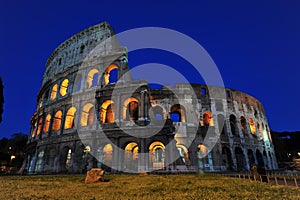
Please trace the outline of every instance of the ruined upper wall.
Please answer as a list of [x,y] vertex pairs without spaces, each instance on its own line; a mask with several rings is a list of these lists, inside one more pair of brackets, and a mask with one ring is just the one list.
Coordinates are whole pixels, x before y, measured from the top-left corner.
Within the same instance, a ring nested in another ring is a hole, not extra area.
[[113,28],[106,22],[104,22],[85,29],[74,35],[59,45],[53,52],[48,59],[46,63],[46,70],[43,77],[43,85],[55,75],[63,71],[68,68],[75,66],[83,62],[83,61],[90,53],[94,48],[102,42],[105,41],[104,43],[110,43],[104,47],[108,49],[103,49],[104,52],[112,48],[112,43],[116,49],[120,45],[115,41],[105,40],[115,35]]

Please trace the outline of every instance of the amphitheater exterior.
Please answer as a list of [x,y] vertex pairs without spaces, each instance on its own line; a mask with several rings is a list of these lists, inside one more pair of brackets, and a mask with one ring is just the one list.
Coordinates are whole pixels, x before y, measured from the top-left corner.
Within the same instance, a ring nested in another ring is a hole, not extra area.
[[[37,108],[31,119],[31,135],[28,140],[27,151],[27,158],[24,162],[23,169],[30,173],[83,173],[94,167],[100,167],[111,173],[125,172],[158,171],[194,171],[199,172],[234,171],[249,171],[252,165],[260,165],[271,171],[278,168],[267,119],[263,106],[257,99],[243,92],[227,88],[214,87],[201,84],[177,84],[172,88],[165,86],[158,89],[152,89],[145,80],[132,80],[128,66],[127,53],[126,48],[119,46],[112,28],[106,21],[88,28],[74,35],[59,45],[47,60],[41,88],[37,96]],[[190,114],[197,114],[197,121],[189,120]],[[154,135],[148,134],[149,130],[157,130]],[[116,80],[120,84],[116,87]],[[194,95],[187,95],[189,92]]]

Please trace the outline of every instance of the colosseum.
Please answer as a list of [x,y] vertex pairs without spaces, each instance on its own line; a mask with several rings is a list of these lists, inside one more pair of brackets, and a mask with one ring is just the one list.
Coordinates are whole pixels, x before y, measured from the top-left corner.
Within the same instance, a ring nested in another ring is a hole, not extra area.
[[127,51],[125,47],[121,47],[114,37],[115,33],[107,21],[88,28],[74,35],[62,43],[55,49],[46,62],[46,70],[43,76],[42,85],[37,96],[37,108],[31,119],[31,133],[28,141],[27,152],[27,158],[24,162],[23,167],[29,174],[50,173],[83,173],[94,167],[102,167],[107,173],[164,171],[191,172],[249,171],[252,165],[259,165],[271,170],[278,168],[269,128],[263,106],[257,99],[243,92],[227,88],[209,86],[202,84],[177,84],[173,87],[165,86],[158,88],[151,88],[146,80],[133,80],[128,66]]

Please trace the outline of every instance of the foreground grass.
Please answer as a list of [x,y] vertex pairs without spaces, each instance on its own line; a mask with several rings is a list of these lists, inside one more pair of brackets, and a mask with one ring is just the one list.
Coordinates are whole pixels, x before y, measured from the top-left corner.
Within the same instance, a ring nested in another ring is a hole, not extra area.
[[264,183],[252,182],[254,181],[206,175],[150,175],[146,176],[130,175],[105,175],[106,182],[91,184],[84,184],[85,175],[55,175],[47,176],[10,176],[0,177],[0,199],[84,199],[168,199],[215,199],[213,200],[224,199],[300,199],[300,189],[292,187],[274,186]]

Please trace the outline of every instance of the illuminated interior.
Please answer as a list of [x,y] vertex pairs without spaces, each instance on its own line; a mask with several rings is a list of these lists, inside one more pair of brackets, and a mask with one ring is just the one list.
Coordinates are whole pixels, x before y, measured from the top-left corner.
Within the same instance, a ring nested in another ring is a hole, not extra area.
[[201,156],[203,156],[207,155],[208,151],[205,145],[199,144],[198,147],[198,152],[199,152]]
[[70,107],[72,108],[69,108],[66,115],[64,129],[69,129],[74,127],[74,117],[75,119],[76,108],[74,107]]
[[[154,141],[156,142],[151,143],[150,147],[149,145],[150,160],[154,165],[155,168],[155,164],[153,163],[162,163],[164,162],[165,154],[164,156],[165,151],[165,147],[163,143],[158,141]],[[158,166],[156,167],[160,167],[162,166]]]
[[61,125],[62,115],[62,111],[57,111],[55,114],[53,122],[52,130],[54,131],[58,131],[60,129]]
[[208,112],[204,112],[203,117],[203,122],[204,126],[214,126],[213,118],[212,117],[212,113],[207,111]]
[[82,110],[81,119],[81,126],[89,126],[93,124],[94,118],[94,108],[93,104],[89,103],[85,105]]
[[[114,64],[112,64],[108,66],[104,73],[104,84],[106,85],[112,83],[117,82],[117,76],[118,66]],[[114,71],[116,70],[116,77],[112,77],[111,75],[113,74],[110,72]]]
[[138,144],[134,142],[130,142],[132,143],[127,144],[125,148],[126,155],[126,159],[129,160],[134,160],[138,159],[138,153],[139,147],[138,149]]
[[67,152],[66,163],[65,162],[66,169],[69,169],[71,165],[71,162],[72,152],[70,148]]
[[262,141],[262,132],[261,127],[259,122],[257,122],[257,127],[260,141],[261,139]]
[[114,103],[112,100],[107,100],[101,105],[100,118],[100,123],[113,123],[114,121],[114,111],[113,107]]
[[241,127],[242,131],[246,131],[246,121],[245,117],[241,116],[240,119]]
[[35,133],[37,125],[37,124],[36,120],[32,129],[31,136],[33,139],[35,137]]
[[39,121],[36,134],[37,136],[40,135],[42,128],[43,119],[41,115]]
[[112,160],[113,148],[111,144],[106,144],[103,149],[103,163],[108,166],[111,166],[112,164]]
[[171,108],[170,117],[173,121],[174,122],[186,122],[186,116],[184,107],[182,105],[176,104],[177,105],[173,105]]
[[131,120],[133,121],[138,120],[138,100],[136,98],[130,97],[131,98],[127,98],[124,102],[123,107],[123,111],[122,115],[123,114],[122,118],[125,122],[127,120]]
[[176,146],[179,152],[181,158],[186,165],[188,160],[189,162],[188,150],[184,145],[180,144],[176,144]]
[[61,96],[65,96],[67,93],[68,86],[69,84],[69,80],[68,79],[64,79],[62,83],[61,82],[60,91]]
[[251,133],[254,134],[256,133],[256,129],[254,121],[252,118],[249,118],[250,128]]
[[43,133],[47,133],[49,130],[50,124],[51,116],[52,115],[48,114],[45,119],[45,121],[43,129]]
[[97,69],[93,69],[91,70],[90,70],[87,76],[87,88],[91,88],[92,87],[97,86],[99,71]]
[[55,99],[57,95],[58,85],[59,84],[55,84],[52,88],[50,99],[53,100]]

